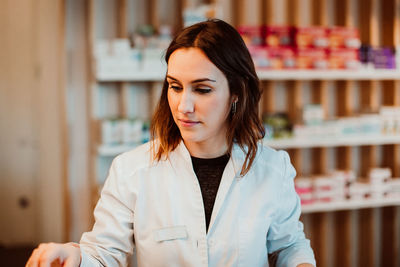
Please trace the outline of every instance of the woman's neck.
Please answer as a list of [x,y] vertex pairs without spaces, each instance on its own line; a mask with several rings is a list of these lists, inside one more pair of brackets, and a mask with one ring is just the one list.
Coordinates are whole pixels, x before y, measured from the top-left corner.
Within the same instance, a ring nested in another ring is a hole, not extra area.
[[188,142],[184,140],[185,141],[183,141],[191,156],[199,158],[216,158],[223,155],[227,153],[228,146],[226,141],[224,142]]

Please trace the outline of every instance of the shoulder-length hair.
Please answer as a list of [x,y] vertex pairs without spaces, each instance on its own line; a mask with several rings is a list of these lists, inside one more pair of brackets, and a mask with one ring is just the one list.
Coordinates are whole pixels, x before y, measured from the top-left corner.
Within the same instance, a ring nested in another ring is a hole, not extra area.
[[[256,156],[258,147],[258,141],[264,137],[265,131],[259,116],[259,102],[261,95],[260,83],[250,54],[243,40],[237,31],[229,24],[221,20],[214,19],[195,24],[182,30],[173,40],[166,51],[165,60],[167,64],[172,53],[178,49],[195,47],[200,49],[205,53],[208,58],[219,70],[223,72],[228,82],[230,94],[237,96],[236,112],[231,112],[228,118],[228,129],[227,133],[228,153],[231,153],[234,143],[238,144],[239,146],[246,154],[245,160],[241,170],[241,175],[245,174],[249,171]],[[168,153],[174,150],[178,145],[182,138],[179,130],[173,119],[167,99],[168,83],[165,78],[161,94],[150,128],[151,134],[153,156],[155,160],[160,160],[164,157],[168,157]],[[154,141],[157,137],[157,147]]]

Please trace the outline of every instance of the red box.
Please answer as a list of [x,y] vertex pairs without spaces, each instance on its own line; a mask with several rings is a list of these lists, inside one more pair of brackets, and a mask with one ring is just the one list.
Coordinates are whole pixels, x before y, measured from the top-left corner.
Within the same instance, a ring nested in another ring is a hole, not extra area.
[[269,57],[271,61],[271,68],[274,69],[290,69],[295,68],[295,53],[293,49],[292,48],[284,47],[267,47],[266,50],[268,51]]
[[356,28],[342,27],[336,26],[331,28],[330,28],[328,32],[329,44],[330,48],[342,48],[359,49],[361,45],[361,43],[359,35],[359,30]]
[[285,26],[265,26],[265,44],[270,47],[292,47],[294,43],[293,40],[293,27]]
[[328,58],[326,50],[322,49],[310,48],[298,48],[296,51],[296,68],[301,69],[327,69],[329,65],[328,64]]
[[271,63],[268,51],[267,51],[265,46],[250,46],[248,48],[253,60],[256,69],[267,69],[271,68]]
[[327,31],[329,30],[325,27],[311,26],[313,27],[299,27],[295,28],[294,33],[294,37],[295,45],[299,48],[327,48],[329,44],[328,40],[328,36]]
[[241,36],[248,47],[256,46],[260,46],[263,45],[264,40],[263,27],[261,26],[249,26],[243,25],[245,26],[240,26],[238,27],[238,31]]
[[254,47],[249,47],[249,50],[254,62],[256,69],[289,69],[295,67],[295,54],[293,48],[275,47],[268,47],[262,46],[256,47],[252,46]]
[[328,51],[329,63],[329,68],[334,69],[357,69],[360,67],[360,63],[358,50],[350,49],[331,49]]

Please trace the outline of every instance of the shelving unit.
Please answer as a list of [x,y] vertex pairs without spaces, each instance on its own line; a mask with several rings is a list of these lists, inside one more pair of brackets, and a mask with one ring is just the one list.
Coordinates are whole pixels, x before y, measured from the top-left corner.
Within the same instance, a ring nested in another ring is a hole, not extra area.
[[[381,145],[400,144],[400,135],[394,135],[393,136],[387,135],[373,135],[369,136],[368,135],[364,136],[356,136],[333,138],[316,138],[312,139],[298,138],[275,139],[269,140],[264,140],[264,144],[273,148],[278,149],[291,149],[308,148],[329,147],[352,146]],[[141,144],[132,144],[130,145],[100,145],[97,149],[97,153],[102,156],[108,157],[112,157],[130,150]]]
[[400,206],[400,197],[397,198],[392,198],[372,199],[352,200],[332,202],[320,203],[307,204],[302,206],[302,213],[305,214],[309,213],[326,212],[338,211],[349,210],[353,210],[369,208],[379,208],[389,206]]
[[[314,80],[369,80],[395,80],[400,78],[400,70],[370,69],[360,69],[358,70],[262,70],[256,71],[260,80],[282,81],[293,80],[301,81]],[[157,72],[144,72],[132,71],[132,75],[115,75],[104,73],[99,73],[96,79],[100,82],[111,82],[122,81],[126,82],[143,81],[163,81],[165,75],[165,71]]]
[[[399,236],[400,199],[365,200],[304,205],[302,219],[305,223],[306,234],[310,239],[316,255],[318,266],[396,266],[400,264],[399,253],[395,249],[400,247]],[[359,70],[333,70],[319,71],[297,70],[259,70],[258,74],[264,89],[263,99],[260,108],[262,112],[286,111],[291,120],[296,121],[304,104],[320,104],[328,116],[352,116],[363,109],[376,110],[383,105],[400,106],[400,70],[381,70],[361,69]],[[317,1],[297,0],[254,0],[250,1],[238,0],[233,1],[217,0],[204,2],[216,2],[224,6],[224,19],[236,26],[241,25],[278,24],[300,26],[314,25],[327,26],[337,25],[360,28],[362,42],[382,46],[400,46],[400,0],[321,0]],[[363,177],[371,167],[386,167],[391,169],[394,177],[400,177],[400,136],[381,136],[352,136],[340,138],[328,138],[269,140],[264,143],[274,148],[287,150],[299,175],[323,174],[328,172],[332,166],[337,169],[355,170],[358,176]],[[179,0],[168,1],[170,12],[161,11],[156,7],[165,6],[165,0],[137,0],[99,1],[90,0],[88,12],[90,23],[88,44],[92,49],[96,38],[108,38],[127,37],[137,24],[149,23],[156,26],[161,24],[182,25],[182,10],[184,6],[200,1]],[[131,75],[118,76],[99,73],[92,67],[91,85],[89,95],[95,96],[98,90],[114,90],[118,96],[118,115],[124,118],[127,114],[126,97],[130,86],[137,83],[146,84],[151,101],[156,101],[159,83],[163,81],[165,72],[161,71],[148,73],[134,71]],[[90,178],[93,185],[93,202],[96,203],[98,190],[96,164],[98,158],[111,158],[118,154],[133,148],[133,146],[101,146],[99,140],[99,117],[94,114],[95,98],[92,98],[88,115],[91,122],[91,148],[89,157],[92,163]],[[102,13],[112,29],[95,28],[101,5],[110,12]],[[142,11],[131,12],[133,4]],[[329,234],[333,232],[336,237],[333,242]],[[305,149],[310,151],[307,157],[303,153]],[[375,239],[378,233],[383,236],[379,240]],[[353,232],[355,224],[357,231]]]

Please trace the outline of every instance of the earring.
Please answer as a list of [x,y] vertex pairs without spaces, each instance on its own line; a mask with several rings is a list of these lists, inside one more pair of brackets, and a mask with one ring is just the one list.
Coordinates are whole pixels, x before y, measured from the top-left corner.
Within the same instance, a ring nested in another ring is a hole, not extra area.
[[234,101],[232,104],[232,114],[235,114],[237,109],[237,101]]

